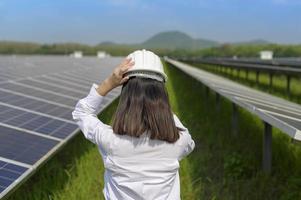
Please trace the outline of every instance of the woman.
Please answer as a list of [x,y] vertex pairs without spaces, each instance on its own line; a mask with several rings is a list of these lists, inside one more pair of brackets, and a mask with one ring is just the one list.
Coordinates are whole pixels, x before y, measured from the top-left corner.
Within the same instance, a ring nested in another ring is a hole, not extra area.
[[[115,68],[113,73],[99,85],[93,84],[88,95],[84,98],[78,101],[72,114],[75,121],[76,121],[86,138],[97,145],[103,160],[105,168],[104,180],[105,182],[103,193],[106,199],[116,199],[120,200],[129,199],[137,200],[144,199],[166,199],[175,200],[180,199],[179,165],[179,161],[190,153],[196,145],[190,135],[188,130],[171,110],[167,92],[164,84],[168,78],[163,70],[163,66],[159,57],[152,52],[144,50],[138,50],[129,55],[119,66]],[[97,112],[100,108],[104,97],[110,90],[122,84],[122,89],[118,106],[113,119],[113,123],[112,127],[105,124],[97,118]]]

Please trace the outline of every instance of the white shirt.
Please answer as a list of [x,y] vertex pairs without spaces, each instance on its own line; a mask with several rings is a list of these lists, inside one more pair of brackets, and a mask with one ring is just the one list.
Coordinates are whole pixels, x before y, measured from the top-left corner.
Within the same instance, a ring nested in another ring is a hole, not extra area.
[[115,200],[167,200],[176,200],[180,199],[180,185],[178,169],[180,160],[194,150],[195,144],[189,133],[188,129],[182,124],[175,114],[173,114],[176,126],[184,128],[186,131],[181,131],[180,138],[174,143],[168,143],[164,141],[150,139],[145,133],[138,138],[125,135],[119,135],[114,133],[112,127],[104,123],[97,118],[97,114],[104,97],[99,94],[96,90],[98,86],[94,82],[87,97],[78,101],[72,114],[73,118],[80,128],[85,137],[92,142],[98,145],[99,151],[102,157],[105,169],[104,180],[105,184],[103,192],[106,199]]

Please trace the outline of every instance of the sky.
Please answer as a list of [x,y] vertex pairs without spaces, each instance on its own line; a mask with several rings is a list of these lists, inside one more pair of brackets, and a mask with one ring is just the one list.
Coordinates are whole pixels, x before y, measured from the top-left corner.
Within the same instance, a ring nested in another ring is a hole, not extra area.
[[76,42],[94,45],[106,41],[111,41],[119,43],[141,43],[159,32],[176,30],[184,32],[195,38],[200,38],[214,40],[220,42],[236,42],[257,39],[264,39],[275,43],[301,44],[301,0],[0,0],[0,40],[6,40],[27,41],[44,43],[63,42]]

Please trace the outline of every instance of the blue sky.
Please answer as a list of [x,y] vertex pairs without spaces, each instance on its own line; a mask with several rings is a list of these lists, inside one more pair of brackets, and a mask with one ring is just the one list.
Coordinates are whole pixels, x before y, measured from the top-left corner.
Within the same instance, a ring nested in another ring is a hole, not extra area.
[[78,42],[90,44],[96,44],[103,41],[111,41],[123,43],[138,43],[161,31],[177,30],[185,32],[195,38],[203,38],[223,42],[251,40],[260,38],[279,43],[301,43],[301,0],[164,0],[59,0],[0,0],[0,40],[36,41],[49,43],[54,42]]

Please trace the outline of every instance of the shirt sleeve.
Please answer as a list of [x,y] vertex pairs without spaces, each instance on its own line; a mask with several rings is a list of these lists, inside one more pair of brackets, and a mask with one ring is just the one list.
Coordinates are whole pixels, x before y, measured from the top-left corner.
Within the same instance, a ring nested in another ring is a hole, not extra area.
[[184,157],[188,155],[193,151],[195,147],[195,143],[190,134],[188,129],[182,124],[178,117],[174,114],[173,113],[175,124],[176,126],[181,128],[185,130],[183,131],[181,131],[180,142],[183,147],[181,151],[180,150],[179,160],[183,159]]
[[104,147],[105,146],[109,136],[110,132],[113,132],[112,127],[106,124],[99,120],[97,116],[98,112],[100,109],[104,96],[100,95],[96,90],[98,87],[98,85],[94,83],[93,84],[88,95],[84,98],[79,100],[76,105],[74,110],[72,113],[73,120],[75,121],[81,130],[85,137],[87,139],[96,144]]

